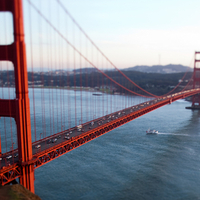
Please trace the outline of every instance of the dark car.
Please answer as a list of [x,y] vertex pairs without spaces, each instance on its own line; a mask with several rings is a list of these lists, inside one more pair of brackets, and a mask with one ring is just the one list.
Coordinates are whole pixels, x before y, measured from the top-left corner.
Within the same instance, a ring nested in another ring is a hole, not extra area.
[[52,143],[55,143],[57,140],[57,138],[53,138],[55,139],[52,139]]
[[47,142],[48,144],[52,142],[50,138]]

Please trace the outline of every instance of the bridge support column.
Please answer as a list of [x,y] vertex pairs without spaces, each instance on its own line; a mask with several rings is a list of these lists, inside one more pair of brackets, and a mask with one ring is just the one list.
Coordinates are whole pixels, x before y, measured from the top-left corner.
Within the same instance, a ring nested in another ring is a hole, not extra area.
[[32,165],[28,165],[23,167],[22,168],[22,177],[20,179],[20,184],[27,188],[28,189],[32,192],[34,193],[34,170]]
[[[193,80],[193,89],[198,88],[200,87],[200,58],[199,60],[198,55],[200,55],[200,52],[195,52],[194,65]],[[192,103],[191,107],[186,107],[186,109],[196,109],[200,110],[200,94],[195,94],[197,95],[192,96]]]
[[29,190],[34,193],[34,170],[32,166],[27,163],[32,159],[32,149],[31,128],[30,111],[30,107],[28,93],[28,80],[27,73],[26,52],[24,38],[23,13],[22,4],[22,0],[0,0],[0,11],[4,12],[8,11],[12,13],[13,17],[14,35],[14,42],[10,45],[4,45],[0,46],[0,61],[10,61],[14,64],[15,83],[16,95],[16,99],[12,100],[0,100],[0,106],[4,110],[0,112],[1,116],[12,117],[15,119],[17,128],[18,150],[19,158],[19,165],[21,165],[21,169],[20,183]]

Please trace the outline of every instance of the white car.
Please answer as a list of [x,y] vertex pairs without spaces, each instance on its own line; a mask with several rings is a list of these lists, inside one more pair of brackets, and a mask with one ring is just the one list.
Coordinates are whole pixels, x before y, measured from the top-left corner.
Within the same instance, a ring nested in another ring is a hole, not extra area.
[[12,158],[12,155],[10,155],[5,158],[9,159]]
[[68,140],[71,138],[68,136],[63,137]]
[[41,147],[41,145],[36,145],[35,148],[37,149]]
[[93,120],[91,123],[91,126],[95,125],[94,124]]

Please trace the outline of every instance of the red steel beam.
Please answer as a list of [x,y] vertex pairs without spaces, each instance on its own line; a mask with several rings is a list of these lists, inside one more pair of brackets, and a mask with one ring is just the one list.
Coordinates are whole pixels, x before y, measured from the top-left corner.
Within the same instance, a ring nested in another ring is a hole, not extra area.
[[[28,82],[26,60],[26,53],[24,36],[23,13],[22,4],[22,0],[0,0],[0,11],[4,12],[8,11],[12,13],[13,17],[14,42],[10,45],[0,45],[0,61],[12,61],[14,68],[15,79],[16,99],[14,100],[1,100],[0,103],[1,108],[0,116],[9,116],[14,118],[16,122],[17,130],[18,147],[19,161],[19,165],[21,166],[21,170],[20,183],[29,190],[34,193],[34,168],[30,165],[26,165],[22,164],[32,160],[32,149],[31,128],[30,111],[30,107],[28,93]],[[13,173],[11,173],[11,177],[13,177]],[[5,108],[2,107],[5,106]]]
[[[199,55],[200,53],[200,52],[195,52],[194,64],[193,79],[193,89],[195,89],[198,84],[199,87],[200,81],[200,77],[198,75],[199,70],[200,72],[200,68],[197,67],[197,63],[199,63],[200,61],[199,59],[196,59],[198,53]],[[200,95],[195,95],[194,97],[193,95],[192,102],[192,107],[193,107],[197,104],[199,107],[200,105]]]
[[110,131],[131,121],[141,116],[159,108],[168,104],[170,104],[175,101],[195,94],[200,93],[200,89],[196,89],[195,91],[190,91],[187,93],[180,93],[180,94],[173,97],[167,98],[159,102],[144,108],[132,113],[125,116],[123,116],[108,123],[100,126],[94,129],[82,134],[81,135],[64,142],[48,149],[38,153],[33,156],[34,160],[29,162],[34,164],[34,168],[37,168],[49,162],[66,153],[78,147],[83,145],[96,138]]
[[5,185],[11,182],[17,178],[20,178],[22,175],[21,167],[19,165],[15,164],[7,167],[3,167],[0,171],[0,183],[1,185]]
[[16,104],[17,100],[10,100],[0,99],[0,109],[1,107],[0,112],[0,116],[8,117],[12,117],[15,118],[16,114]]
[[15,72],[16,100],[0,100],[1,111],[0,112],[0,116],[9,116],[15,118],[17,126],[18,145],[19,163],[0,169],[0,179],[2,186],[14,180],[19,177],[20,179],[20,183],[24,185],[28,189],[34,193],[34,168],[41,166],[62,155],[94,139],[124,124],[160,107],[187,96],[200,92],[198,91],[190,92],[178,95],[175,97],[167,99],[127,115],[108,123],[88,132],[76,137],[69,141],[64,142],[54,147],[32,156],[31,128],[30,115],[30,109],[28,93],[28,84],[26,60],[26,54],[24,38],[23,16],[22,7],[22,0],[0,0],[0,11],[8,11],[13,14],[14,30],[14,42],[10,45],[0,45],[0,61],[4,60],[13,62]]
[[81,135],[50,148],[34,155],[32,160],[25,162],[21,165],[17,164],[11,165],[7,167],[3,167],[0,171],[0,184],[4,185],[10,182],[11,182],[17,178],[22,176],[22,166],[27,166],[34,167],[34,170],[35,169],[49,162],[66,153],[75,149],[80,146],[87,143],[92,140],[110,131],[131,121],[158,108],[166,105],[171,103],[175,101],[195,94],[200,93],[200,89],[195,89],[195,90],[184,93],[184,92],[169,98],[163,96],[163,100],[154,104],[136,111],[125,116],[123,116],[99,127],[82,134]]

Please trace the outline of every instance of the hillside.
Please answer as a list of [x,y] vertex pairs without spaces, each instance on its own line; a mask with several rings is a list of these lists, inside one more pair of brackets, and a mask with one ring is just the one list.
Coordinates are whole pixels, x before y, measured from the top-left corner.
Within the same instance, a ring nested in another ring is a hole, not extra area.
[[[109,91],[106,92],[112,93],[116,92],[121,93],[125,93],[125,90],[118,85],[112,82],[105,76],[98,72],[91,72],[90,74],[86,73],[70,74],[65,74],[59,75],[55,73],[51,72],[46,73],[40,72],[34,73],[28,72],[28,81],[29,87],[61,87],[74,89],[74,87],[89,88],[102,88]],[[131,70],[127,71],[123,70],[124,74],[130,79],[144,89],[152,93],[157,95],[161,95],[169,92],[172,88],[178,84],[180,79],[186,74],[184,73],[173,73],[169,74],[155,73],[145,73]],[[110,77],[115,81],[122,85],[130,90],[134,91],[136,90],[135,86],[125,79],[126,78],[116,71],[106,71],[105,74]],[[2,76],[1,74],[2,79],[0,82],[0,87],[6,87],[10,86],[13,87],[15,83],[14,82],[14,71],[2,71]],[[183,86],[187,84],[190,79],[192,75],[192,72],[187,73],[183,82],[178,89],[180,90]]]
[[19,184],[13,184],[15,185],[10,185],[0,186],[0,199],[3,200],[40,200],[42,199],[38,196],[32,193],[21,185]]
[[168,65],[157,65],[149,66],[143,65],[127,68],[122,70],[129,71],[137,71],[147,73],[162,73],[162,74],[177,73],[186,72],[188,70],[190,72],[194,71],[193,70],[192,68],[188,68],[187,66],[179,65],[170,64]]

